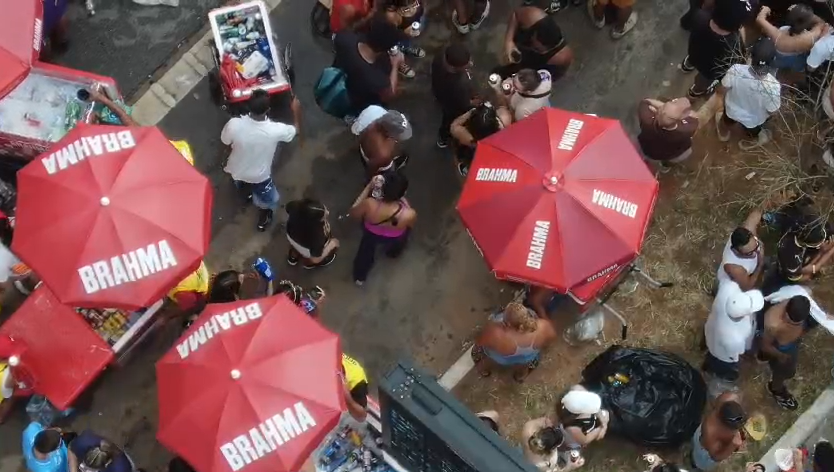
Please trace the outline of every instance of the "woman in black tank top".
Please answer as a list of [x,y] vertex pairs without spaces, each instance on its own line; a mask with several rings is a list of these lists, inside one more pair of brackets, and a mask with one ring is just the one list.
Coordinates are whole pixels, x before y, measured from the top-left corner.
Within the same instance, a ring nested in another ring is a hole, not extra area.
[[549,71],[554,81],[564,75],[573,60],[573,53],[555,19],[547,13],[544,8],[531,4],[527,4],[516,9],[509,20],[505,36],[505,59],[506,65],[494,69],[492,73],[497,73],[504,79],[516,73],[522,69],[529,68],[534,70],[545,69]]

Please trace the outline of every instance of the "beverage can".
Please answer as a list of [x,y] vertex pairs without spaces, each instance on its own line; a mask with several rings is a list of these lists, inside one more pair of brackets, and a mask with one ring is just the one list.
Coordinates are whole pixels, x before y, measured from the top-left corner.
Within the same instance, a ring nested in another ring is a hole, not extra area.
[[494,87],[498,86],[501,82],[501,78],[499,74],[492,74],[488,77],[488,81],[489,85]]
[[512,92],[512,88],[513,88],[511,84],[507,82],[503,82],[505,83],[502,83],[501,87],[504,94],[509,94]]
[[384,184],[385,180],[382,175],[377,175],[373,177],[373,184],[371,194],[372,198],[378,199],[382,198],[382,188]]
[[411,24],[411,36],[416,37],[420,35],[420,31],[421,27],[421,23],[416,21]]
[[575,463],[576,462],[579,460],[580,456],[580,455],[579,451],[575,450],[571,450],[569,453],[570,461]]
[[389,55],[394,56],[398,55],[399,53],[399,48],[396,44],[389,49]]

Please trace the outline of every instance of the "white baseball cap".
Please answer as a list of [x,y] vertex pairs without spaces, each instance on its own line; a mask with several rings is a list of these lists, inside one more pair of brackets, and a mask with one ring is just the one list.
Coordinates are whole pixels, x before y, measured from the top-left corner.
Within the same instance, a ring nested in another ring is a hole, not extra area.
[[569,412],[576,414],[596,414],[601,410],[602,402],[601,397],[595,393],[583,390],[572,390],[563,397],[562,404]]
[[726,300],[726,310],[728,315],[732,318],[739,318],[750,315],[757,312],[763,308],[765,303],[763,295],[760,290],[752,290],[744,292],[739,291],[733,294]]

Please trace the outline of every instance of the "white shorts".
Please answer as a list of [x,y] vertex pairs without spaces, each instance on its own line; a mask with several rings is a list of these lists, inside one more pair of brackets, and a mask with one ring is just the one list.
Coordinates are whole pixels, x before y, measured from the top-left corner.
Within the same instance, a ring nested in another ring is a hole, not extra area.
[[304,247],[298,243],[288,236],[287,238],[292,247],[305,259],[311,259],[312,257],[309,249]]

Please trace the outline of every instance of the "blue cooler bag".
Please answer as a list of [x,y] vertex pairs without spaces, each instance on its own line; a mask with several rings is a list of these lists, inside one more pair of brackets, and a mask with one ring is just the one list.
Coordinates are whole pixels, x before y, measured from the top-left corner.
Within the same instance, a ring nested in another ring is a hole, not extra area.
[[328,67],[323,70],[314,87],[314,95],[317,105],[326,113],[337,118],[342,119],[351,111],[351,105],[346,88],[346,74],[340,69],[333,67]]

